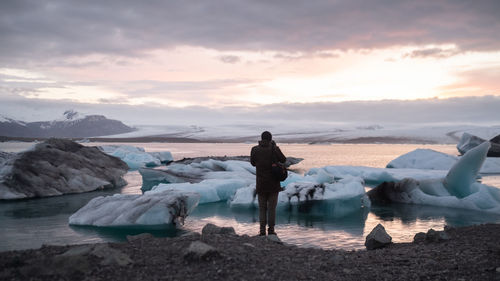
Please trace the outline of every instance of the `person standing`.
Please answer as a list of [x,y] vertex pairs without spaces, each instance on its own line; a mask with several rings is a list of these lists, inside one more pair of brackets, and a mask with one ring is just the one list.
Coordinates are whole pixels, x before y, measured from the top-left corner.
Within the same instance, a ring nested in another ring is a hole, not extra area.
[[252,165],[256,167],[256,192],[258,196],[259,212],[260,230],[259,235],[266,235],[266,225],[268,225],[268,235],[276,235],[275,228],[276,207],[277,203],[278,195],[281,190],[280,181],[274,178],[272,174],[272,167],[273,161],[285,162],[286,158],[280,149],[272,139],[272,134],[265,130],[261,135],[261,139],[257,146],[252,147],[250,161]]

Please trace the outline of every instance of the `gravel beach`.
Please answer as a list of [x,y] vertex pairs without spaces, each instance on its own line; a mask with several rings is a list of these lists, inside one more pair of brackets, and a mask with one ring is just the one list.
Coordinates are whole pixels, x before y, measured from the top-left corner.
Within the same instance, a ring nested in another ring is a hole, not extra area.
[[258,237],[240,236],[226,232],[226,234],[194,233],[174,238],[155,238],[147,234],[129,237],[129,242],[63,246],[44,246],[40,249],[4,252],[0,253],[0,280],[359,280],[500,280],[500,224],[487,224],[458,228],[446,228],[447,240],[392,244],[387,247],[371,251],[363,250],[354,251],[302,248],[273,241],[266,237]]

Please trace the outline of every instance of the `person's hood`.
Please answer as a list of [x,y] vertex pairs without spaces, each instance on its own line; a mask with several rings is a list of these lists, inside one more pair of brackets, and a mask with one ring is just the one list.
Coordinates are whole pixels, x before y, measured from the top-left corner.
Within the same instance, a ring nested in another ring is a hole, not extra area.
[[271,142],[272,141],[266,140],[260,140],[259,142],[259,146],[263,147],[267,147],[270,146]]

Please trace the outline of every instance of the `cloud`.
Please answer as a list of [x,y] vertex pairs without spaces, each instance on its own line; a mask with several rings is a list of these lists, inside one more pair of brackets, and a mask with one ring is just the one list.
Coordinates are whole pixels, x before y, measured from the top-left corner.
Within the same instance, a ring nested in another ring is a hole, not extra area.
[[495,0],[392,1],[378,0],[369,2],[360,0],[344,1],[304,1],[300,0],[272,1],[221,0],[215,1],[153,1],[146,3],[134,0],[86,1],[50,0],[46,1],[6,0],[0,2],[0,62],[4,65],[63,57],[97,54],[124,56],[140,56],[152,50],[170,48],[177,46],[196,46],[220,50],[248,50],[253,51],[272,50],[290,52],[311,52],[323,50],[377,48],[398,45],[454,44],[462,50],[499,50],[500,38],[497,33],[500,28],[500,2]]
[[461,51],[456,48],[451,48],[447,49],[434,47],[435,48],[426,48],[422,49],[414,50],[409,53],[405,54],[404,57],[417,58],[425,58],[429,57],[434,58],[445,58],[453,56],[459,54],[460,52]]
[[468,67],[464,67],[464,69],[457,69],[456,72],[457,77],[459,77],[458,82],[445,86],[440,89],[443,96],[456,96],[458,93],[462,95],[499,95],[500,91],[500,65],[497,63],[493,62],[482,67],[469,69]]
[[214,126],[228,124],[276,124],[283,123],[291,126],[296,123],[313,127],[317,125],[359,124],[372,125],[399,124],[403,126],[414,124],[422,124],[499,125],[498,112],[500,105],[500,97],[494,96],[442,99],[427,99],[411,101],[388,100],[380,101],[357,101],[333,103],[309,103],[301,104],[297,103],[289,104],[284,103],[261,106],[244,107],[229,106],[217,108],[213,108],[202,106],[193,106],[181,108],[153,104],[137,106],[122,104],[89,104],[60,100],[55,101],[49,100],[12,97],[6,99],[0,105],[0,112],[4,115],[26,121],[49,120],[55,119],[66,109],[73,108],[78,111],[90,114],[102,114],[112,118],[118,119],[132,125],[146,124],[155,125],[203,125]]
[[231,55],[223,55],[225,56],[220,56],[218,59],[224,63],[232,64],[237,63],[241,61],[240,57]]

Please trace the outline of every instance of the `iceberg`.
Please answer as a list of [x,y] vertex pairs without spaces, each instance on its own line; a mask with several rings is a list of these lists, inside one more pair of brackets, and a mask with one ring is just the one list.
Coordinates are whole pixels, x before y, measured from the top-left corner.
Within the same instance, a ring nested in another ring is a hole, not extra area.
[[15,154],[9,154],[1,153],[0,158],[0,199],[16,199],[38,197],[55,196],[72,193],[79,193],[108,188],[126,186],[126,182],[123,178],[128,169],[125,163],[119,159],[110,156],[93,147],[86,147],[72,141],[63,139],[50,139],[42,143],[38,143],[28,150]]
[[164,192],[170,190],[174,190],[186,192],[194,192],[200,195],[199,204],[209,203],[222,201],[226,201],[232,197],[238,189],[249,186],[254,181],[250,181],[243,179],[209,179],[196,183],[182,183],[160,184],[154,187],[149,191],[144,194],[152,195]]
[[105,145],[101,146],[98,146],[98,149],[109,155],[114,156],[119,158],[128,164],[130,170],[136,170],[143,167],[154,167],[159,166],[162,164],[167,164],[173,161],[173,157],[171,152],[167,151],[155,152],[146,152],[144,148],[127,145]]
[[407,178],[400,181],[393,181],[385,182],[381,184],[367,193],[372,203],[382,204],[393,202],[429,205],[474,210],[500,214],[500,189],[482,184],[476,182],[477,175],[482,165],[486,158],[490,146],[489,142],[485,142],[470,150],[455,163],[446,176],[440,179],[423,179]]
[[217,179],[221,180],[242,179],[249,182],[255,182],[255,168],[250,163],[245,161],[231,160],[224,161],[209,159],[200,162],[192,161],[188,162],[188,164],[176,163],[171,164],[163,169],[140,168],[139,171],[143,179],[143,191],[147,191],[152,187],[159,184],[188,183],[198,183],[204,180],[212,179],[216,180]]
[[[288,184],[284,191],[279,193],[277,211],[295,213],[306,212],[312,215],[334,217],[341,217],[359,210],[364,207],[370,207],[370,201],[365,194],[362,178],[350,177],[339,181],[331,183],[324,183],[301,181],[292,182]],[[229,203],[232,208],[238,208],[258,205],[255,189],[255,184],[247,187],[238,189]]]
[[[464,132],[461,137],[457,145],[457,149],[462,155],[471,149],[479,145],[487,140],[477,136]],[[500,157],[500,135],[498,135],[489,140],[491,146],[487,154],[488,157]],[[498,130],[497,133],[498,134]]]
[[[388,163],[386,167],[400,169],[404,168],[438,170],[448,170],[458,161],[459,157],[428,149],[417,149],[415,150],[400,156]],[[487,157],[479,172],[482,174],[491,174],[500,173],[500,158],[495,158]]]
[[174,159],[170,151],[162,151],[160,152],[149,152],[150,155],[158,159],[163,164],[167,164],[174,161]]
[[183,224],[185,217],[189,215],[195,208],[199,201],[200,197],[197,193],[172,190],[165,190],[165,191],[140,195],[116,194],[112,196],[98,197],[93,199],[75,213],[69,217],[69,224],[74,225],[108,227],[138,227],[150,226],[148,227],[161,226]]
[[490,142],[485,142],[468,151],[449,171],[443,182],[443,184],[450,194],[460,198],[465,197],[473,193],[472,183],[476,182],[477,175],[486,158],[490,146]]
[[327,166],[320,168],[311,168],[306,174],[306,176],[311,176],[316,177],[321,174],[325,175],[326,174],[332,175],[336,179],[341,179],[351,177],[359,177],[367,184],[372,185],[376,185],[386,181],[399,181],[405,178],[412,178],[421,180],[428,179],[439,179],[445,177],[447,171],[443,170],[432,170],[410,169],[402,169],[380,168],[357,166]]

